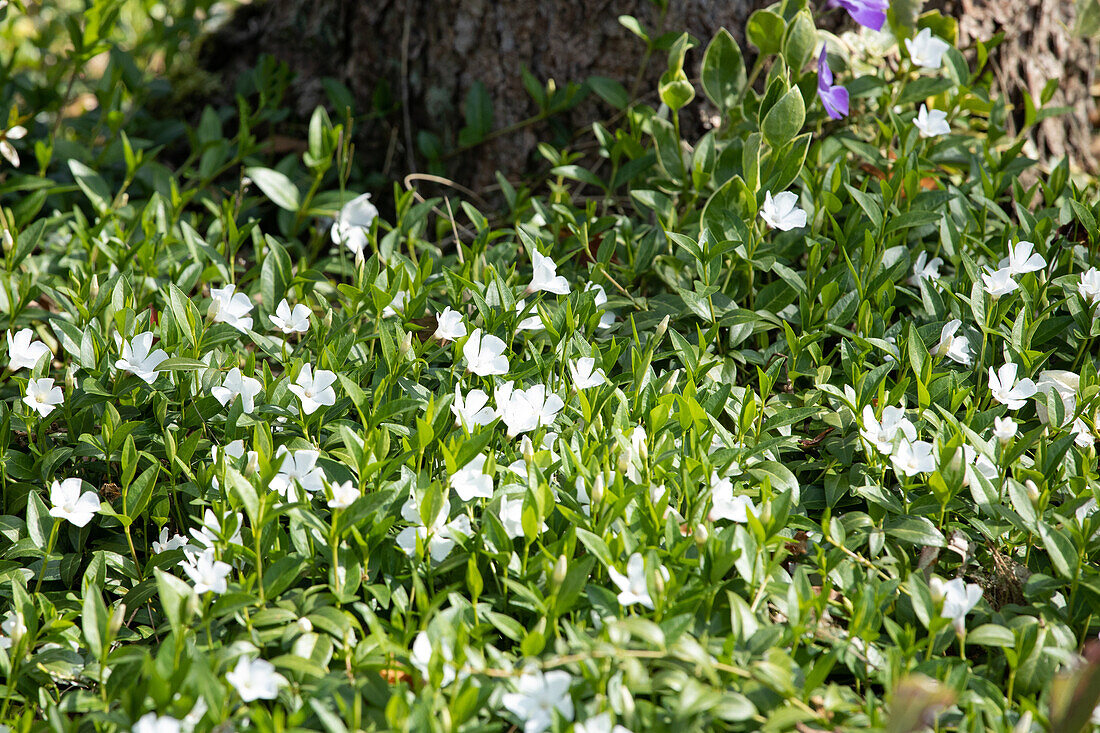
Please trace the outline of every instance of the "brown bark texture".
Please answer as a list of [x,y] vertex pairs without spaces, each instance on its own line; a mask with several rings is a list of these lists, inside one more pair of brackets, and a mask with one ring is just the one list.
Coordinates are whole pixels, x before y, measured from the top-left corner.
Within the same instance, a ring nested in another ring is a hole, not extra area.
[[[657,53],[639,77],[645,46],[616,19],[633,14],[650,31],[687,31],[705,44],[721,26],[732,32],[752,61],[742,33],[749,14],[771,0],[671,0],[662,24],[655,3],[647,0],[259,0],[240,9],[233,20],[207,41],[203,63],[229,83],[264,52],[287,63],[296,76],[289,99],[303,117],[325,100],[321,79],[333,77],[348,85],[362,113],[377,99],[388,100],[390,114],[376,116],[360,126],[356,144],[375,169],[390,178],[418,169],[417,131],[432,131],[452,147],[464,122],[463,103],[468,90],[477,80],[485,85],[492,101],[496,129],[527,119],[538,110],[524,88],[520,68],[525,66],[539,81],[554,79],[558,87],[596,75],[613,78],[643,93],[653,91],[666,59]],[[927,7],[939,7],[959,19],[963,44],[1004,31],[1006,40],[990,60],[1004,92],[1017,104],[1024,87],[1037,99],[1047,79],[1060,78],[1061,88],[1053,103],[1073,107],[1072,114],[1043,122],[1034,137],[1041,157],[1071,156],[1079,166],[1092,170],[1089,88],[1097,58],[1094,45],[1071,36],[1073,3],[1067,0],[932,0]],[[511,177],[531,168],[537,142],[553,132],[552,125],[527,126],[479,145],[473,153],[450,160],[449,175],[474,188],[491,184],[496,169]],[[558,129],[577,129],[609,116],[612,110],[593,96],[560,120]],[[846,16],[835,10],[820,16],[821,25],[845,28]],[[695,50],[691,63],[699,64],[702,49]]]

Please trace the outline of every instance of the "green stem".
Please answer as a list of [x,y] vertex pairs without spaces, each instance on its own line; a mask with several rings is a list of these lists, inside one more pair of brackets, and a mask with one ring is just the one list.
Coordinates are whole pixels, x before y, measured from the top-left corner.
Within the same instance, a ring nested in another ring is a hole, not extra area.
[[48,540],[43,562],[35,587],[35,595],[39,594],[50,556],[54,547],[61,522],[61,519],[55,519]]

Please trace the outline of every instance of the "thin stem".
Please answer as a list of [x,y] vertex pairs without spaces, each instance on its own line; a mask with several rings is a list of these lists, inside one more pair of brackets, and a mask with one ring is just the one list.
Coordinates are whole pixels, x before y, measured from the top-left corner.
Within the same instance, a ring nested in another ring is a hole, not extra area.
[[61,522],[61,519],[55,519],[48,540],[43,562],[35,587],[35,595],[39,594],[48,563],[54,547]]

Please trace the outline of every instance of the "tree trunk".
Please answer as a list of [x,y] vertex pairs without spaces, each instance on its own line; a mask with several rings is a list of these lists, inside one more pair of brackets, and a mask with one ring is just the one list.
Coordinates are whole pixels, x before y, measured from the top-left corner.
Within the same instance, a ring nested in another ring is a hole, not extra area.
[[[492,101],[494,129],[508,128],[538,112],[523,83],[523,66],[541,83],[554,79],[558,87],[594,76],[610,77],[643,94],[654,90],[665,60],[660,52],[643,67],[645,44],[616,20],[622,15],[634,15],[654,37],[665,31],[686,31],[706,43],[721,26],[731,31],[749,56],[742,32],[749,14],[771,0],[670,0],[668,14],[662,19],[652,0],[271,0],[241,7],[233,21],[205,44],[205,66],[231,79],[267,52],[286,62],[296,75],[289,98],[303,117],[326,100],[322,80],[327,76],[345,82],[355,99],[359,116],[373,111],[356,136],[360,159],[388,179],[425,168],[417,145],[420,131],[438,134],[446,150],[457,148],[466,94],[476,81],[484,84]],[[1070,155],[1078,164],[1092,170],[1089,87],[1096,56],[1090,44],[1071,38],[1073,3],[1068,0],[932,0],[959,19],[964,44],[1004,30],[1007,38],[992,59],[1004,92],[1018,105],[1022,85],[1037,99],[1047,78],[1059,78],[1063,86],[1053,102],[1073,107],[1071,115],[1043,122],[1035,137],[1040,156]],[[470,155],[448,157],[448,175],[477,190],[492,184],[497,169],[512,177],[530,169],[539,139],[552,139],[610,116],[612,110],[593,97],[570,112],[564,120],[520,127],[476,147]],[[828,25],[848,22],[841,11],[832,11],[820,21]]]

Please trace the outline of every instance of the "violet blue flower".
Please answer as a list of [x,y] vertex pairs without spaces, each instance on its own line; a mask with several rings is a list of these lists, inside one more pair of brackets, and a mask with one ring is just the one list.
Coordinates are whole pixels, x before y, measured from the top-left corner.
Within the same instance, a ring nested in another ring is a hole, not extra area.
[[852,18],[860,25],[875,31],[880,31],[886,20],[886,12],[889,7],[889,0],[829,0],[829,7],[840,7],[847,11]]
[[833,85],[833,75],[827,63],[825,47],[823,48],[818,62],[818,94],[829,117],[835,120],[841,119],[849,114],[849,94],[847,89],[841,85]]

